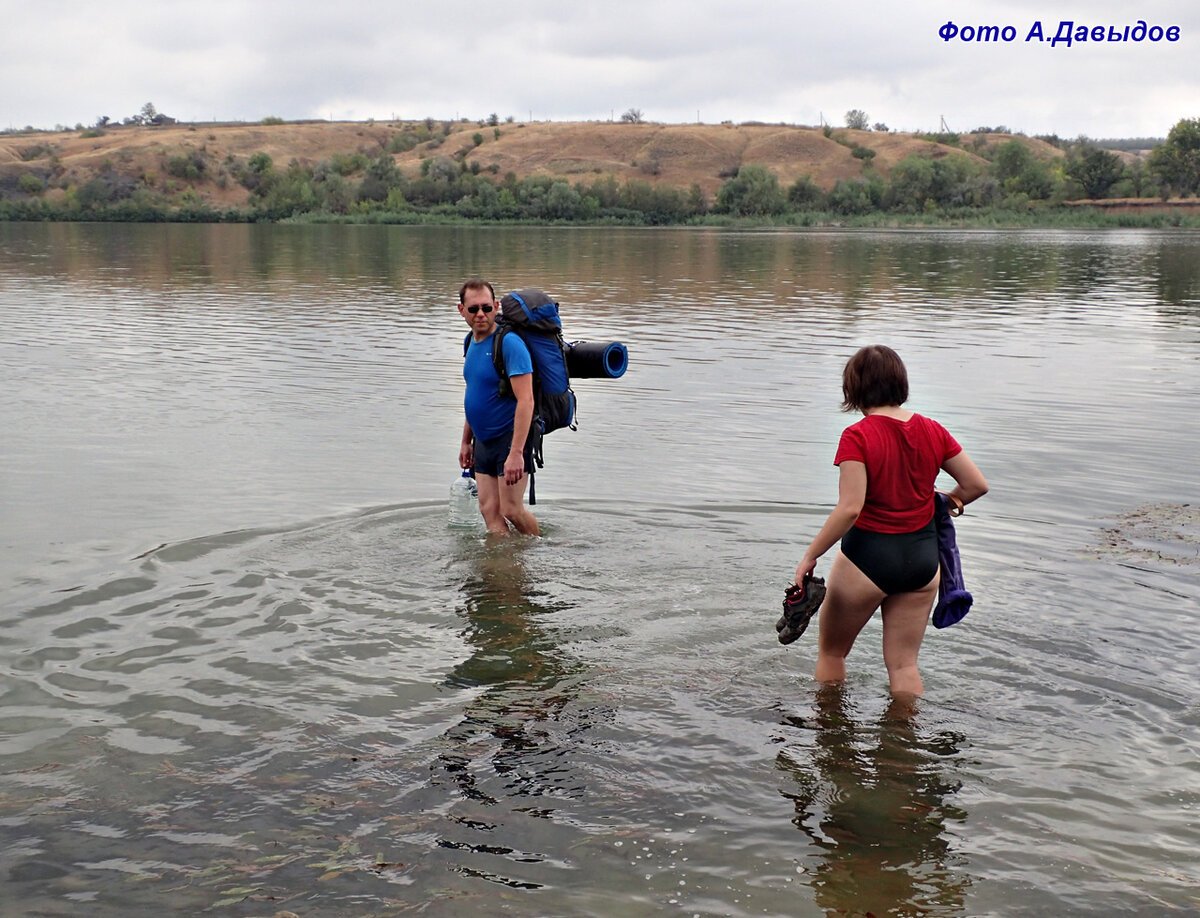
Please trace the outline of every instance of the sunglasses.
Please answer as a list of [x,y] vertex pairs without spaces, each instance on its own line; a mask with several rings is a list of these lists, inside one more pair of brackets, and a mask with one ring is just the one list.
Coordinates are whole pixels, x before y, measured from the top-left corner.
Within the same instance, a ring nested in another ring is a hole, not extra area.
[[494,307],[490,304],[486,304],[484,305],[474,305],[466,307],[467,312],[472,315],[477,314],[481,309],[485,315],[486,314],[491,313]]

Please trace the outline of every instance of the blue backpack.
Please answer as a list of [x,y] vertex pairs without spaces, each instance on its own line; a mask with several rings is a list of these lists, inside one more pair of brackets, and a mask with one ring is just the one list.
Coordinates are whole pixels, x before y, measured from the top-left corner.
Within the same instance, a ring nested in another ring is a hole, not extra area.
[[[508,334],[516,334],[523,340],[531,356],[533,368],[534,419],[529,436],[536,468],[544,467],[542,439],[547,434],[566,426],[575,431],[576,396],[571,388],[567,362],[567,349],[563,336],[558,303],[537,287],[511,292],[502,297],[493,347],[493,363],[500,380],[500,393],[506,397],[513,397],[503,357],[503,338]],[[464,357],[472,337],[469,332],[464,340]],[[530,504],[536,504],[531,478]]]

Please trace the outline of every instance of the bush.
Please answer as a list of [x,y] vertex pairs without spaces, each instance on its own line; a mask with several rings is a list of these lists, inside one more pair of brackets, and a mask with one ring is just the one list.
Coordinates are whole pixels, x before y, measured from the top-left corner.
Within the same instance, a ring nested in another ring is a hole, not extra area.
[[22,193],[33,195],[42,193],[45,190],[46,184],[44,179],[32,173],[22,173],[17,181],[17,187]]
[[626,183],[620,194],[617,209],[626,212],[626,216],[641,215],[639,222],[651,225],[666,225],[680,222],[692,215],[701,212],[700,208],[703,204],[703,193],[697,196],[698,188],[691,192],[667,186],[655,186],[643,181],[632,180]]
[[170,175],[181,179],[194,180],[200,178],[208,169],[203,155],[198,151],[191,151],[168,157],[163,168]]
[[405,131],[393,135],[389,138],[386,148],[389,153],[398,154],[406,152],[412,149],[420,143],[423,139],[417,136],[414,132]]
[[137,189],[136,180],[113,173],[105,173],[95,177],[74,190],[73,199],[79,208],[86,211],[96,210],[110,204],[122,201],[132,196]]
[[53,156],[55,152],[54,146],[49,144],[37,144],[21,148],[17,151],[21,160],[26,162],[41,158]]
[[405,184],[404,178],[389,155],[381,155],[370,164],[357,192],[357,199],[361,201],[381,202],[389,199],[393,191],[399,189],[402,195]]
[[774,174],[762,166],[748,165],[742,167],[736,176],[722,185],[718,192],[716,210],[736,216],[765,216],[783,213],[786,209],[786,198]]
[[793,183],[788,190],[787,197],[789,205],[798,210],[819,210],[824,195],[820,188],[807,176],[802,176]]
[[934,143],[951,146],[960,146],[961,138],[959,134],[954,132],[940,132],[936,133],[919,133],[915,135],[918,138]]
[[830,209],[837,213],[845,215],[854,215],[865,214],[880,209],[883,196],[882,183],[877,179],[868,180],[857,179],[853,180],[839,180],[829,194],[828,201]]
[[327,170],[342,176],[348,176],[365,170],[371,162],[366,155],[360,152],[347,154],[339,153],[332,156],[327,164]]

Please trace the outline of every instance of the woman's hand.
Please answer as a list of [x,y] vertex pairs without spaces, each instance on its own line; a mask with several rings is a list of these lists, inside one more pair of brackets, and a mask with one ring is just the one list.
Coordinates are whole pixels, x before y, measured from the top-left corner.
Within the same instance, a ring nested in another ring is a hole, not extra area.
[[799,562],[796,569],[794,582],[798,585],[802,585],[805,579],[814,573],[817,560],[816,558],[811,558],[806,555]]
[[988,493],[989,487],[986,479],[966,452],[962,451],[944,463],[942,468],[955,479],[957,486],[947,494],[967,505]]

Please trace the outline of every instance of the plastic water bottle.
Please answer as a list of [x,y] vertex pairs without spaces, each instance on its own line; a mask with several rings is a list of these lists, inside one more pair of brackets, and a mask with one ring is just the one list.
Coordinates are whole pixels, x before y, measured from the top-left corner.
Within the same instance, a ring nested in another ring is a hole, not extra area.
[[478,527],[480,519],[477,485],[471,470],[463,470],[461,476],[453,481],[450,490],[449,513],[449,526],[455,529],[474,529]]

